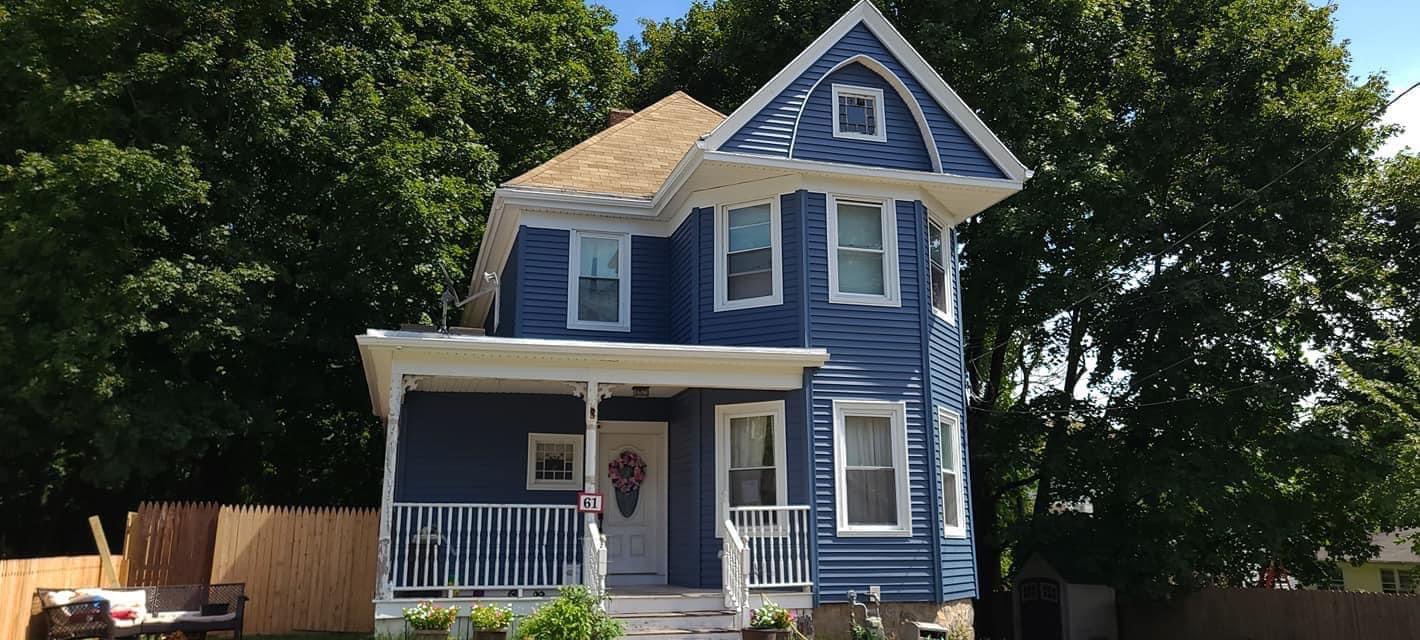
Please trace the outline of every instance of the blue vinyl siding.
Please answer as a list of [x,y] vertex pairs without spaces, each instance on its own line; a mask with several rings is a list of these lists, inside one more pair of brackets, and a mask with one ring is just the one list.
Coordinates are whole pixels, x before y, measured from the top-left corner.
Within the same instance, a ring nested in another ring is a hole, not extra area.
[[[527,438],[529,432],[585,434],[583,401],[571,395],[439,393],[413,391],[406,394],[402,409],[395,484],[395,501],[554,504],[571,504],[576,491],[526,491]],[[611,398],[602,403],[602,417],[607,420],[667,420],[670,403],[664,399]]]
[[[793,158],[922,171],[932,171],[932,165],[920,129],[904,100],[884,78],[860,64],[851,64],[829,75],[813,92],[806,104],[792,147]],[[886,137],[884,142],[834,137],[832,84],[839,84],[880,89],[883,93],[885,105],[880,105],[884,110]]]
[[[959,287],[955,231],[947,231],[950,235],[950,252],[953,306],[956,322],[955,327],[934,313],[930,313],[930,327],[928,353],[930,364],[930,395],[934,407],[944,407],[961,415],[960,442],[962,457],[962,470],[967,498],[961,506],[967,533],[967,538],[942,538],[942,596],[944,600],[976,597],[976,578],[974,552],[971,542],[973,519],[970,507],[970,481],[966,426],[964,350],[960,329],[962,320]],[[937,486],[938,495],[950,488]],[[940,474],[936,474],[936,483],[940,485]],[[941,536],[941,525],[937,526],[938,531]]]
[[[810,346],[828,348],[832,359],[812,376],[812,420],[816,527],[818,531],[819,598],[826,602],[844,602],[847,590],[865,591],[869,585],[881,585],[885,601],[935,601],[938,597],[932,536],[940,535],[935,506],[930,500],[929,485],[936,474],[933,465],[934,452],[924,416],[924,386],[920,272],[920,223],[915,202],[896,201],[902,307],[896,308],[828,303],[826,195],[809,192],[806,199],[810,273],[809,282]],[[905,401],[912,537],[837,537],[832,405],[833,399]]]
[[668,296],[668,238],[635,235],[631,236],[631,328],[629,332],[571,329],[567,328],[570,231],[530,227],[520,228],[515,257],[519,261],[516,271],[520,280],[515,321],[518,337],[539,338],[565,338],[633,342],[669,342],[669,315],[666,303]]
[[698,258],[699,236],[699,219],[702,212],[710,212],[709,208],[693,210],[672,235],[669,241],[670,256],[669,261],[670,274],[669,293],[670,308],[669,313],[669,333],[672,341],[681,344],[698,344],[698,312],[700,280],[700,262]]
[[[846,35],[722,145],[721,150],[788,158],[796,119],[815,83],[832,68],[847,58],[860,54],[868,55],[899,77],[921,106],[926,120],[935,140],[944,172],[975,177],[1003,178],[1004,174],[975,143],[958,124],[865,26],[859,24]],[[835,161],[849,162],[846,157]]]
[[[694,307],[697,324],[690,333],[695,344],[789,347],[802,346],[801,315],[801,280],[802,258],[800,225],[801,221],[797,196],[793,193],[780,195],[781,221],[783,304],[716,312],[714,308],[715,285],[714,208],[697,209],[681,226],[696,229],[696,264],[694,273],[699,284]],[[672,305],[683,304],[683,299],[675,299]],[[673,311],[679,320],[684,312]],[[680,252],[684,248],[677,244],[675,249]],[[679,253],[674,260],[683,259]]]
[[488,313],[484,327],[487,334],[504,337],[518,336],[517,320],[520,254],[518,240],[515,238],[509,257],[503,271],[499,274],[498,307],[498,318],[491,309]]

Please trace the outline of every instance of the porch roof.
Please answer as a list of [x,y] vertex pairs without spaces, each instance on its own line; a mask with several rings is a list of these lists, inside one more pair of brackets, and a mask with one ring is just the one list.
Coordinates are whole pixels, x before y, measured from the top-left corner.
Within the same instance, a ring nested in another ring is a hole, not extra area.
[[776,348],[515,338],[469,335],[450,335],[434,332],[371,329],[356,338],[375,415],[387,415],[391,382],[401,376],[418,376],[576,382],[594,381],[605,384],[777,390],[790,390],[802,387],[804,368],[823,366],[830,354],[823,348]]

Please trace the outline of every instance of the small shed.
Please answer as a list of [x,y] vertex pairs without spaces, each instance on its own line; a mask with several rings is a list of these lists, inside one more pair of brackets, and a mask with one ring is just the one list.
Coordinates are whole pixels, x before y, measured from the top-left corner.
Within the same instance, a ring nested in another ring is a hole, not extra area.
[[1060,572],[1038,552],[1031,555],[1017,573],[1013,581],[1012,602],[1016,640],[1119,640],[1114,589],[1106,585],[1078,582]]

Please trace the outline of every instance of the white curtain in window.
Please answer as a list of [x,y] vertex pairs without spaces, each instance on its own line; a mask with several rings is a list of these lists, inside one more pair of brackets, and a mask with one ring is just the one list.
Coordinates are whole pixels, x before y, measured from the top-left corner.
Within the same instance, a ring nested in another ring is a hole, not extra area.
[[848,523],[856,525],[897,525],[896,473],[893,464],[891,418],[879,416],[850,416],[844,416],[845,475]]
[[775,449],[773,416],[732,417],[729,426],[730,455],[729,474],[730,506],[777,505],[777,479],[775,465]]

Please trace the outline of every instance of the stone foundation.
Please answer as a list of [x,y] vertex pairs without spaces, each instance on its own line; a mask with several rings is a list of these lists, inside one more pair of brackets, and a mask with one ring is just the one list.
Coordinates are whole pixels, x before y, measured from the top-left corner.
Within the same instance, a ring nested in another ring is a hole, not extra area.
[[[888,640],[914,640],[918,637],[916,628],[911,621],[932,622],[947,628],[949,632],[964,627],[968,638],[973,637],[973,609],[970,600],[958,600],[940,604],[933,603],[895,602],[883,603],[879,610]],[[810,612],[811,618],[810,624],[815,640],[849,640],[850,615],[856,608],[856,619],[862,624],[862,609],[845,603],[822,604]]]

